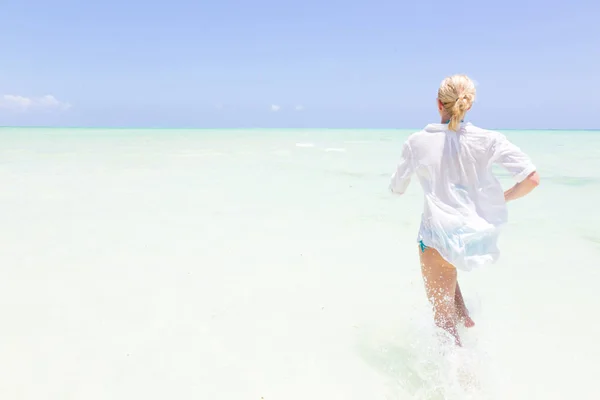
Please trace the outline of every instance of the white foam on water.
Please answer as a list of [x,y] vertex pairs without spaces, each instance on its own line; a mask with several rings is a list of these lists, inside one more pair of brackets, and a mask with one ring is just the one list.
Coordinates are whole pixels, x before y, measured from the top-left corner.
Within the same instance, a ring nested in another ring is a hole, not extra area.
[[[457,350],[432,324],[419,270],[416,239],[422,196],[415,181],[403,198],[387,193],[387,180],[396,162],[403,135],[376,133],[381,141],[331,158],[319,152],[301,152],[282,157],[271,150],[299,140],[290,131],[276,137],[256,131],[220,134],[189,131],[124,133],[33,129],[23,136],[1,129],[0,168],[0,224],[0,313],[4,322],[0,338],[0,397],[8,399],[160,399],[167,398],[254,399],[595,399],[600,327],[597,316],[599,214],[589,212],[599,203],[598,176],[582,181],[600,166],[571,164],[565,157],[583,158],[597,147],[596,136],[573,132],[545,136],[541,142],[530,132],[507,133],[534,158],[542,174],[542,186],[528,198],[510,204],[510,223],[501,239],[501,261],[492,267],[458,276],[476,327],[461,330],[464,347]],[[301,140],[326,140],[334,146],[342,144],[344,132],[303,131]],[[228,157],[176,157],[172,154],[199,154],[207,147]],[[559,143],[587,143],[577,153]],[[571,179],[553,180],[549,177],[569,175]],[[365,141],[375,134],[364,131]]]

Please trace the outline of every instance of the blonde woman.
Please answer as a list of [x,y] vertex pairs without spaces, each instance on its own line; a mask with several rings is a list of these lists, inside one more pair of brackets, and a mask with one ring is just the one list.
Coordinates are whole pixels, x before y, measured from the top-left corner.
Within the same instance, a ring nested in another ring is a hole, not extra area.
[[[453,336],[457,345],[461,344],[456,326],[459,321],[468,327],[475,325],[465,306],[457,279],[457,269],[467,271],[496,261],[500,255],[496,244],[500,227],[507,222],[506,202],[517,199],[531,192],[539,183],[539,176],[529,157],[500,133],[479,128],[463,121],[466,113],[472,108],[476,92],[474,84],[466,75],[455,75],[444,79],[438,91],[437,106],[442,123],[429,124],[422,130],[411,135],[403,145],[400,161],[391,179],[390,190],[397,194],[403,194],[407,188],[413,174],[417,176],[425,195],[424,207],[418,237],[418,248],[427,295],[433,306],[435,323]],[[517,182],[506,193],[492,173],[492,167],[496,163],[507,170]]]

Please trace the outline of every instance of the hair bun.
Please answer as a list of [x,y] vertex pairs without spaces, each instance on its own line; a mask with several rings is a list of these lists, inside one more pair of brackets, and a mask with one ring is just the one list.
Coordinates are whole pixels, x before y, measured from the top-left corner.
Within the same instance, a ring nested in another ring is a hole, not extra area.
[[461,119],[462,121],[465,114],[471,107],[475,99],[476,92],[474,82],[465,75],[453,75],[443,80],[438,91],[438,98],[444,106],[447,113],[451,117],[449,125],[449,130],[455,130],[459,128]]

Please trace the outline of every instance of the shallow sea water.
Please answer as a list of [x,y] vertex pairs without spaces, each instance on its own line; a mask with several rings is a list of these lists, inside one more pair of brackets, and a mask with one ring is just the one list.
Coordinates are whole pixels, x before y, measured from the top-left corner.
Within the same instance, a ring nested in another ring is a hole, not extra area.
[[[510,221],[500,239],[501,259],[496,265],[458,277],[477,327],[461,331],[465,345],[461,350],[450,347],[432,325],[420,275],[416,238],[423,198],[416,179],[402,198],[386,191],[402,142],[411,131],[271,130],[134,130],[1,128],[0,133],[0,241],[0,312],[3,322],[0,332],[0,397],[8,399],[262,399],[598,399],[595,381],[600,350],[599,295],[600,215],[594,211],[600,200],[600,131],[503,131],[532,157],[543,179],[535,193],[510,205]],[[505,171],[497,171],[505,188],[513,184]]]

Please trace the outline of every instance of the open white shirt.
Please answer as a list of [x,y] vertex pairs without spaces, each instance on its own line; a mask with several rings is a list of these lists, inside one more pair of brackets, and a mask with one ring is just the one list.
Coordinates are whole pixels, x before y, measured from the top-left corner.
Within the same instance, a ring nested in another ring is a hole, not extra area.
[[519,183],[536,170],[529,157],[503,135],[497,132],[481,129],[469,123],[462,123],[457,133],[448,129],[448,124],[430,124],[422,130],[411,135],[403,145],[401,159],[391,179],[390,190],[397,194],[404,194],[413,174],[417,175],[424,192],[425,200],[418,240],[439,251],[442,257],[459,269],[466,270],[496,261],[500,255],[497,246],[498,230],[507,220],[507,210],[501,185],[492,173],[492,165],[497,164],[504,167]]

